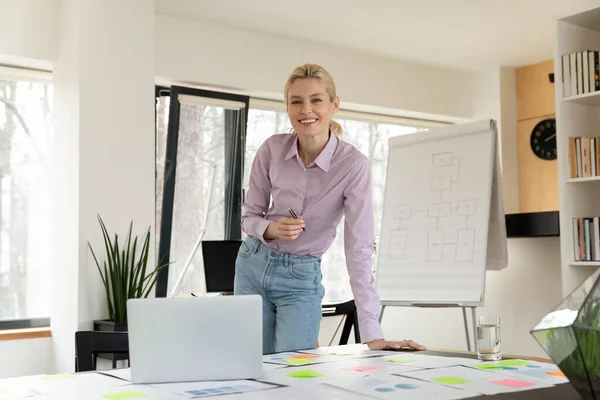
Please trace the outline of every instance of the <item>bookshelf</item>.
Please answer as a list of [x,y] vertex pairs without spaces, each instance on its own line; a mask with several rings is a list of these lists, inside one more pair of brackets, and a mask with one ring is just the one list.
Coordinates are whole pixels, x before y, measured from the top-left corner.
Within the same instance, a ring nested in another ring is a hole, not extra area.
[[563,100],[563,101],[582,105],[587,106],[600,107],[600,92],[593,93],[587,93],[579,95],[566,97]]
[[592,261],[588,262],[582,261],[584,262],[571,262],[570,265],[573,266],[587,266],[598,267],[600,266],[600,262],[596,261]]
[[573,239],[578,233],[574,231],[573,218],[596,217],[600,216],[600,176],[594,176],[575,178],[571,177],[570,148],[569,137],[583,137],[600,138],[600,92],[590,86],[589,92],[578,91],[565,97],[563,89],[563,55],[587,51],[600,51],[600,7],[582,13],[559,19],[557,23],[554,64],[555,62],[555,90],[557,134],[558,174],[562,283],[563,296],[567,295],[579,285],[586,277],[600,266],[600,261],[576,261],[574,252],[580,248]]
[[568,184],[569,183],[582,183],[589,182],[600,181],[600,176],[594,176],[592,177],[573,178],[567,179]]

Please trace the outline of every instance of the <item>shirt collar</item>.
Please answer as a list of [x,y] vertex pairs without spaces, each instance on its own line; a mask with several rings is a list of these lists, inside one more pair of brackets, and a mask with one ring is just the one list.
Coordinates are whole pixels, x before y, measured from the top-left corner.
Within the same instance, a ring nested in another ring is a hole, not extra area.
[[[330,137],[325,147],[313,162],[325,172],[328,172],[331,164],[331,161],[339,140],[335,134],[330,133]],[[286,161],[294,157],[295,156],[299,158],[298,147],[298,138],[296,134],[294,134],[293,142],[285,157]]]
[[291,146],[286,155],[284,160],[286,161],[294,157],[295,156],[299,156],[298,151],[298,147],[297,145],[298,139],[296,134],[292,134],[293,138],[292,146]]
[[335,134],[330,132],[330,137],[325,147],[318,156],[315,160],[314,163],[321,168],[324,172],[328,172],[338,141],[339,140]]

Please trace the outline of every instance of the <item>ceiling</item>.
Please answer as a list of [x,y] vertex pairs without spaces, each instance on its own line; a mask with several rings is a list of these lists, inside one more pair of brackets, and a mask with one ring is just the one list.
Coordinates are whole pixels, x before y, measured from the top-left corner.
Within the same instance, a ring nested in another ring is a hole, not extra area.
[[499,66],[522,66],[553,58],[554,35],[556,19],[600,6],[600,0],[307,0],[300,1],[282,0],[156,0],[157,13],[164,15],[257,32],[320,43],[366,52],[388,58],[414,61],[461,69],[475,69]]

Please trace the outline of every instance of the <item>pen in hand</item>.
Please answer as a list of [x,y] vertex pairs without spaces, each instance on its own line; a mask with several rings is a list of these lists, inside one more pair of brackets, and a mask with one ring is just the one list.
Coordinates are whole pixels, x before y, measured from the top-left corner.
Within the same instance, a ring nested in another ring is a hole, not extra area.
[[[298,219],[297,215],[295,213],[292,209],[290,209],[288,210],[290,214],[293,217],[291,218]],[[305,231],[305,229],[303,226],[302,230]]]

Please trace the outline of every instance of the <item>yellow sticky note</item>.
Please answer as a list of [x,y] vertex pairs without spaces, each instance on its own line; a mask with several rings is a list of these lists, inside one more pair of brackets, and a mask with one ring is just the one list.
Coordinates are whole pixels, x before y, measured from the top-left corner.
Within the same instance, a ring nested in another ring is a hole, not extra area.
[[463,378],[452,376],[444,376],[442,377],[433,378],[430,380],[437,382],[445,384],[455,385],[458,384],[462,384],[472,382],[468,380]]
[[8,389],[4,388],[0,388],[0,395],[4,395],[9,394],[12,392]]
[[45,375],[41,378],[48,380],[56,380],[71,379],[75,379],[75,376],[71,374],[55,374],[53,375]]
[[296,359],[290,358],[292,359],[287,359],[286,362],[291,365],[303,365],[312,364],[313,362],[313,361],[305,359]]
[[104,395],[105,398],[112,400],[124,400],[138,398],[143,397],[147,397],[147,395],[141,392],[137,391],[130,391],[128,392],[123,392],[108,394]]

